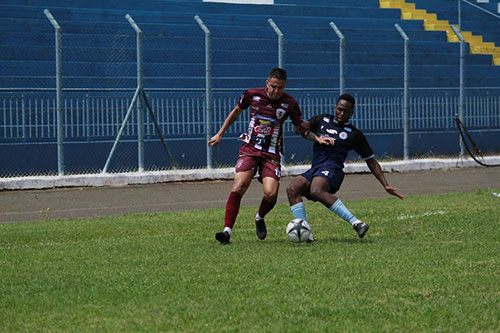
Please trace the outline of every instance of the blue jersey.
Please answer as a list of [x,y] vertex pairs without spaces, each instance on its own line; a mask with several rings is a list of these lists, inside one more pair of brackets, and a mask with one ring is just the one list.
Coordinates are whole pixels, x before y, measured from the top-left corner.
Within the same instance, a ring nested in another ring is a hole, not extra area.
[[310,124],[310,130],[319,137],[323,137],[327,136],[334,139],[335,142],[334,146],[321,144],[315,142],[313,148],[313,157],[312,166],[313,168],[320,165],[328,165],[331,167],[343,169],[345,161],[350,150],[354,150],[365,160],[373,157],[374,154],[363,133],[355,127],[349,122],[341,124],[334,119],[334,115],[326,114],[322,114],[313,117],[309,120]]

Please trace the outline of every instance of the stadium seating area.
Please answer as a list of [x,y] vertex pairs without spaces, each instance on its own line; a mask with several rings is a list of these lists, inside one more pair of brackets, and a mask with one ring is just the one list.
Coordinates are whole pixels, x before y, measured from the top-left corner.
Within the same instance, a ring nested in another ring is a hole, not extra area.
[[[204,106],[205,82],[205,35],[194,18],[197,14],[211,31],[211,66],[214,92],[213,127],[219,126],[243,89],[262,85],[270,68],[278,65],[278,38],[268,22],[271,17],[285,36],[284,67],[290,75],[287,86],[299,100],[306,116],[322,112],[333,104],[339,89],[339,40],[329,23],[334,22],[346,39],[346,90],[359,98],[360,119],[354,119],[370,138],[377,156],[402,156],[402,93],[404,70],[404,41],[393,25],[398,23],[410,38],[410,61],[411,129],[410,150],[413,155],[456,153],[456,134],[452,117],[457,111],[459,79],[460,45],[451,41],[449,31],[428,29],[429,23],[418,17],[408,17],[403,8],[424,9],[435,21],[448,20],[447,25],[457,23],[457,0],[274,0],[274,5],[239,4],[207,2],[200,0],[71,0],[1,0],[0,5],[0,110],[1,155],[5,162],[0,167],[0,175],[53,174],[58,162],[56,154],[55,61],[55,30],[43,12],[48,8],[61,27],[64,125],[65,168],[70,173],[101,172],[137,84],[137,61],[136,34],[124,15],[129,13],[142,30],[144,84],[175,161],[180,168],[206,167],[207,150]],[[493,65],[495,57],[491,54],[477,54],[478,46],[467,45],[465,81],[466,91],[467,124],[482,131],[478,143],[490,150],[498,149],[498,119],[494,87],[500,88],[500,66]],[[461,26],[471,32],[470,39],[481,39],[492,44],[499,41],[498,19],[464,3],[462,7]],[[129,121],[110,170],[119,172],[137,169],[137,127]],[[153,170],[167,167],[171,164],[157,139],[154,127],[146,115],[145,169]],[[223,149],[212,149],[214,165],[221,166],[233,165],[239,144],[236,138],[246,128],[247,122],[238,120],[232,127]],[[301,163],[310,159],[310,152],[299,137],[294,135],[290,125],[285,155],[288,162]],[[481,102],[488,108],[475,108]]]
[[[477,8],[477,6],[494,14],[500,17],[500,13],[497,13],[498,1],[490,1],[487,3],[476,3],[476,1],[471,1],[476,7],[466,3],[462,3],[460,7],[461,13],[461,30],[474,32],[477,35],[483,36],[486,41],[495,42],[498,47],[500,44],[500,20]],[[458,8],[457,1],[444,1],[422,0],[406,0],[410,3],[415,3],[416,7],[420,9],[426,9],[430,12],[436,13],[439,19],[447,20],[454,24],[458,24]]]
[[[289,88],[339,88],[338,71],[339,56],[338,39],[328,23],[333,21],[346,37],[346,87],[351,88],[398,88],[402,86],[403,74],[403,40],[394,27],[397,22],[410,37],[411,53],[411,87],[457,87],[459,83],[459,43],[448,43],[446,33],[442,31],[424,31],[422,20],[402,20],[400,9],[380,9],[379,0],[275,0],[275,5],[228,4],[197,1],[153,0],[140,1],[52,0],[41,1],[23,0],[4,0],[0,6],[1,38],[0,69],[0,88],[53,88],[55,68],[54,59],[54,30],[43,13],[43,9],[49,9],[62,28],[64,88],[134,88],[136,84],[136,61],[135,34],[123,15],[130,14],[144,32],[144,75],[146,88],[203,88],[205,84],[204,36],[193,15],[199,15],[211,31],[212,37],[213,88],[242,88],[259,85],[271,66],[277,65],[277,36],[266,21],[272,17],[285,36],[285,67],[290,75]],[[500,66],[493,66],[491,55],[467,54],[466,85],[470,87],[500,87]],[[489,42],[500,41],[499,20],[475,13],[463,5],[462,28],[483,36]],[[435,13],[440,18],[455,22],[457,15],[456,1],[411,0],[419,7]]]
[[[456,26],[461,25],[461,34],[465,41],[469,45],[470,53],[475,54],[486,54],[492,56],[492,63],[495,65],[500,65],[500,47],[497,47],[494,42],[487,42],[488,37],[495,40],[498,35],[498,30],[494,27],[499,25],[497,21],[500,17],[491,12],[486,11],[481,7],[468,1],[464,1],[460,3],[460,11],[457,5],[456,15],[450,15],[454,12],[451,3],[437,2],[433,4],[429,4],[430,8],[434,8],[438,11],[447,14],[438,16],[437,12],[431,12],[427,9],[422,9],[416,6],[426,6],[421,3],[406,2],[405,0],[381,0],[379,5],[383,8],[396,8],[401,10],[401,16],[403,19],[422,20],[424,29],[428,31],[441,31],[446,32],[448,42],[459,42],[459,38],[453,30],[452,25]],[[487,30],[492,32],[485,35],[481,35],[473,32],[475,31]],[[449,17],[453,19],[442,19],[443,16]],[[467,30],[467,27],[472,27],[472,30]],[[445,10],[441,9],[443,6]]]

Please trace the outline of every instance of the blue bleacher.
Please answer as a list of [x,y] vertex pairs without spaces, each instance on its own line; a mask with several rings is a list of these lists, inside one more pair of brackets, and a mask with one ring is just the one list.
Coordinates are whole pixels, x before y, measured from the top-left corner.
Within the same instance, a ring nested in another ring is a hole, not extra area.
[[[269,68],[277,64],[277,36],[266,21],[272,17],[285,35],[285,66],[291,78],[288,88],[338,88],[339,55],[338,38],[328,24],[333,20],[346,37],[347,85],[354,88],[397,88],[402,86],[403,66],[403,41],[393,25],[397,22],[410,36],[411,87],[444,87],[457,86],[459,77],[459,44],[447,43],[445,32],[424,31],[420,20],[402,21],[399,10],[379,9],[378,0],[335,1],[331,0],[277,0],[274,5],[207,3],[199,1],[150,0],[139,3],[133,1],[61,0],[46,0],[42,6],[35,0],[4,0],[0,6],[0,45],[3,51],[0,55],[0,88],[41,88],[54,87],[54,31],[42,11],[48,8],[62,27],[64,88],[106,88],[121,87],[134,88],[136,84],[136,35],[123,15],[130,13],[143,31],[145,84],[147,88],[204,88],[204,35],[193,17],[199,14],[212,32],[213,88],[244,88],[262,84]],[[499,67],[491,66],[491,56],[467,54],[467,86],[498,86],[500,76]],[[419,9],[424,5],[444,19],[456,16],[456,8],[447,1],[441,5],[429,0],[413,0]],[[464,18],[462,26],[468,24],[487,29],[495,24]],[[484,35],[494,38],[499,30]]]

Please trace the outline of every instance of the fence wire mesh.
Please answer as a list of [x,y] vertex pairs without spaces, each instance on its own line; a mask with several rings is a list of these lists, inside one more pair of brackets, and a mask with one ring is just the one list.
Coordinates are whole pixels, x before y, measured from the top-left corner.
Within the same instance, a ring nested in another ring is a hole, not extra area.
[[[210,49],[211,62],[212,122],[207,124],[206,38],[193,19],[192,25],[137,24],[145,30],[142,36],[142,71],[145,97],[156,123],[144,104],[145,170],[168,170],[174,168],[203,168],[207,166],[206,134],[217,132],[245,89],[264,86],[268,70],[278,65],[278,38],[265,21],[260,29],[241,29],[238,36],[230,32],[231,26],[215,26],[212,30]],[[65,174],[100,173],[123,124],[123,132],[110,163],[109,172],[130,172],[138,169],[138,120],[136,106],[131,103],[138,84],[137,51],[137,35],[124,17],[116,16],[123,23],[111,22],[80,23],[76,20],[61,20],[62,40],[63,125],[65,160]],[[3,40],[2,66],[8,74],[0,76],[0,146],[1,152],[0,177],[6,177],[57,174],[57,117],[55,79],[55,41],[53,28],[45,21],[47,26],[32,33],[19,33],[15,39],[7,34]],[[399,34],[391,27],[374,33],[373,52],[360,51],[361,36],[359,29],[341,26],[346,38],[346,90],[357,98],[352,122],[368,136],[378,155],[391,158],[401,158],[402,152],[404,58],[402,54],[403,42],[383,42],[386,34]],[[331,28],[307,27],[285,39],[284,66],[288,73],[287,91],[298,100],[305,120],[321,113],[333,113],[340,89],[339,40]],[[413,157],[455,153],[458,147],[454,118],[459,109],[458,82],[451,73],[442,77],[442,87],[425,88],[425,81],[434,68],[420,55],[426,52],[424,44],[417,41],[410,46],[410,125]],[[478,139],[479,146],[492,147],[488,142],[500,131],[500,88],[470,88],[466,90],[464,122]],[[249,114],[248,110],[227,130],[222,146],[213,149],[214,167],[233,165],[239,145],[238,136],[247,129]],[[285,161],[295,164],[306,163],[310,160],[310,146],[295,135],[290,121],[285,122]],[[438,57],[437,61],[448,66],[458,66],[458,58],[451,61]],[[156,125],[165,139],[167,151],[163,148]],[[410,30],[407,35],[418,40],[419,33]],[[377,85],[376,89],[361,88],[368,82]],[[498,152],[498,148],[487,148],[486,152]],[[124,125],[128,111],[132,115]]]

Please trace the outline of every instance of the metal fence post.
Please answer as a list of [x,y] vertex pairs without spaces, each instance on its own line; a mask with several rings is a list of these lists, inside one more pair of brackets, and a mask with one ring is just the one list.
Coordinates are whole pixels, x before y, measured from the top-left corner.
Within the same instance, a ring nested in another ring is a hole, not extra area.
[[[137,104],[137,120],[138,142],[138,171],[140,172],[144,171],[144,110],[143,103],[141,98],[137,98],[136,102]],[[142,97],[141,93],[143,92],[143,77],[142,54],[142,31],[135,22],[129,14],[124,15],[136,33],[137,47],[137,90],[140,92],[139,97]]]
[[280,68],[284,68],[284,36],[283,34],[273,20],[271,19],[272,18],[268,19],[268,22],[271,26],[277,35],[278,37],[278,67]]
[[458,25],[461,30],[461,0],[457,0],[458,2]]
[[404,83],[403,106],[403,140],[404,148],[403,155],[405,160],[409,160],[409,146],[410,142],[409,137],[409,127],[410,129],[409,120],[409,38],[403,30],[398,24],[394,24],[395,28],[397,29],[401,36],[404,40]]
[[204,32],[205,34],[205,65],[206,83],[205,87],[206,91],[206,131],[207,153],[207,168],[212,168],[212,147],[208,146],[208,142],[211,138],[212,120],[212,107],[213,103],[212,90],[212,79],[211,56],[211,35],[210,31],[197,14],[194,18]]
[[59,176],[64,176],[64,150],[63,146],[64,134],[64,126],[63,122],[64,120],[62,106],[62,59],[61,36],[61,27],[57,22],[48,9],[44,9],[44,13],[51,23],[55,29],[55,38],[56,60],[56,99],[57,121],[57,149],[58,171]]
[[345,93],[345,40],[344,36],[334,23],[335,22],[331,22],[329,23],[331,27],[335,32],[339,39],[339,77],[340,93],[341,95]]
[[[461,121],[465,124],[467,119],[464,118],[465,114],[465,104],[464,83],[465,77],[464,79],[465,73],[465,41],[462,35],[456,26],[452,25],[450,26],[460,40],[460,77],[459,100],[459,109],[458,116]],[[465,148],[464,143],[462,138],[460,136],[460,157],[464,156],[465,152]]]

